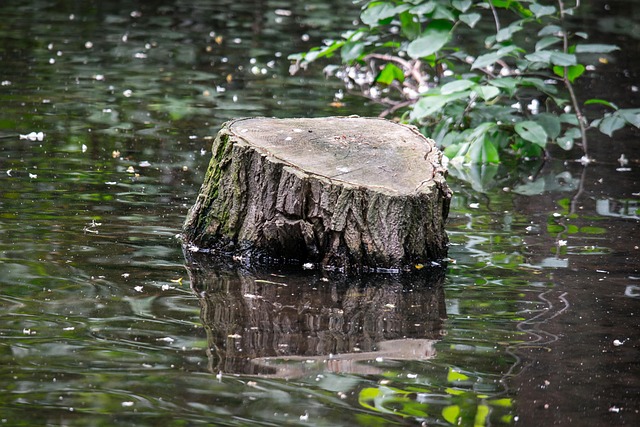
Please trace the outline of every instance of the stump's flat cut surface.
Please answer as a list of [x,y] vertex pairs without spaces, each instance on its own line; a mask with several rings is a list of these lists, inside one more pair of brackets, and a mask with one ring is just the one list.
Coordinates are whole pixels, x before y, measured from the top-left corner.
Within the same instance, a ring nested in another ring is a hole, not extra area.
[[373,268],[400,268],[446,256],[447,240],[444,225],[448,212],[451,194],[444,179],[446,171],[441,164],[442,155],[431,140],[424,138],[415,128],[380,119],[353,117],[328,117],[330,118],[293,119],[252,118],[235,120],[225,124],[212,145],[213,156],[197,201],[189,212],[184,228],[184,239],[191,249],[222,254],[317,263],[330,267],[359,270]]

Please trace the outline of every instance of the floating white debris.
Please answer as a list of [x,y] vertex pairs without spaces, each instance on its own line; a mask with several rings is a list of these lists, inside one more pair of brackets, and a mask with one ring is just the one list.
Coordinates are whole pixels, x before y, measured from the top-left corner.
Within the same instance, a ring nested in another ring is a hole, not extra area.
[[306,410],[304,415],[300,415],[299,419],[301,420],[299,421],[308,421],[309,417],[308,412],[307,414]]
[[25,135],[21,134],[19,135],[20,139],[27,139],[31,141],[43,141],[44,137],[45,136],[43,132],[29,132],[31,133]]
[[143,290],[143,286],[135,286],[134,289],[135,290],[138,292],[142,292]]
[[232,334],[228,335],[228,338],[237,339],[243,338],[242,337],[242,336],[238,334]]
[[70,331],[75,330],[75,327],[71,326],[72,327],[64,327],[63,330],[66,331]]
[[157,341],[161,341],[165,342],[172,343],[175,341],[173,338],[169,337],[162,337],[164,338],[159,338],[155,340]]
[[126,97],[131,97],[133,92],[131,91],[133,90],[128,89],[123,91],[123,95]]
[[135,173],[135,170],[133,166],[129,166],[126,171],[128,173]]
[[470,202],[469,207],[473,209],[478,209],[480,205],[479,203],[471,203]]
[[124,407],[132,407],[134,404],[134,402],[130,401],[125,401],[124,403],[123,401],[121,405]]
[[285,141],[291,141],[292,139],[292,137],[287,137],[286,136]]
[[131,275],[128,273],[123,273],[121,276],[124,278],[127,278]]
[[35,179],[39,176],[36,174],[29,173],[29,178],[31,179]]
[[308,270],[312,269],[314,268],[314,264],[312,263],[304,263],[302,266],[303,269]]
[[163,284],[161,288],[163,292],[164,291],[169,290],[174,288],[172,287],[171,286],[167,284]]
[[567,240],[558,240],[557,245],[560,247],[566,246],[567,244]]
[[151,163],[148,161],[141,161],[139,164],[140,167],[147,167],[151,166]]
[[88,147],[84,144],[83,143],[81,148],[83,153],[85,153],[87,151]]

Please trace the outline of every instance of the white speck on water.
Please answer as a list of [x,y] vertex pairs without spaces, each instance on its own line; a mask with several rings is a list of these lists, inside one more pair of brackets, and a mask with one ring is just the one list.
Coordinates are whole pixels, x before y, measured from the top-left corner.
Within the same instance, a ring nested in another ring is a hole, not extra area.
[[29,178],[31,179],[35,179],[39,176],[36,174],[29,173]]
[[557,218],[562,216],[562,214],[555,212],[557,213],[553,213],[552,216]]
[[407,378],[412,379],[414,379],[418,377],[418,375],[416,374],[407,374]]
[[306,33],[301,36],[301,40],[306,42],[310,40],[310,38],[309,34],[306,34]]
[[232,100],[234,103],[238,101],[238,97],[237,95],[233,95]]
[[242,43],[242,39],[240,38],[235,38],[231,41],[236,44],[240,44]]
[[50,58],[49,60],[49,64],[55,64],[56,61],[55,58]]
[[619,413],[621,410],[621,408],[614,406],[613,406],[609,408],[609,412]]
[[238,334],[232,334],[228,335],[228,338],[237,339],[243,338],[242,337],[242,336]]
[[303,269],[308,270],[312,269],[314,268],[314,264],[312,263],[304,263],[302,266]]
[[121,276],[124,278],[127,278],[131,275],[128,273],[123,273]]
[[124,403],[123,401],[121,405],[124,407],[132,407],[134,404],[134,402],[130,401],[125,401]]
[[567,240],[558,240],[557,245],[560,247],[566,246],[567,244]]
[[11,81],[7,80],[3,80],[1,83],[2,86],[8,86],[12,84]]
[[75,330],[75,327],[71,326],[72,327],[64,327],[63,330],[66,331],[70,331]]
[[86,152],[88,147],[84,144],[82,144],[82,152],[84,153]]
[[123,95],[126,97],[131,97],[133,92],[131,91],[133,90],[128,89],[124,91],[123,90]]
[[84,45],[85,48],[87,49],[91,49],[93,47],[93,43],[90,41],[86,41]]
[[[103,81],[105,79],[104,75],[100,74],[98,74],[94,76],[94,79],[97,81]],[[111,111],[111,109],[108,110]]]
[[128,40],[128,34],[124,34],[123,36],[122,34],[121,41],[126,43]]
[[165,342],[172,343],[175,341],[173,338],[169,337],[162,337],[164,338],[159,338],[155,341],[161,341]]
[[147,54],[140,52],[138,52],[134,54],[134,58],[141,59],[145,59],[147,58]]
[[161,286],[161,290],[164,291],[172,289],[171,285],[165,284]]
[[300,417],[299,417],[301,421],[308,421],[309,417],[308,412],[307,414],[306,410],[304,415],[300,415]]
[[473,209],[478,209],[480,205],[479,203],[471,203],[470,202],[469,207]]
[[44,137],[45,136],[43,132],[33,132],[33,131],[28,134],[25,135],[21,134],[19,135],[20,139],[27,139],[31,141],[43,141]]
[[287,137],[286,136],[285,141],[291,141],[292,139],[292,137]]
[[151,166],[151,163],[150,162],[145,160],[146,161],[141,161],[139,164],[140,167],[147,167]]
[[381,357],[377,357],[375,360],[375,361],[380,363],[384,361],[385,360]]
[[135,291],[139,292],[143,292],[143,286],[135,286],[134,289]]

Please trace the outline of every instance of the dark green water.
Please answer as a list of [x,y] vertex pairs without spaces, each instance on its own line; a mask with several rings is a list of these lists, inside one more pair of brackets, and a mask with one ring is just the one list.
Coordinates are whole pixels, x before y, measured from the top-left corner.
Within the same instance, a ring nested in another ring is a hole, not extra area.
[[[300,271],[243,272],[218,269],[201,260],[186,260],[176,236],[203,179],[212,139],[225,119],[248,116],[376,115],[380,109],[348,94],[340,100],[341,83],[325,80],[318,68],[291,78],[285,56],[317,44],[324,37],[350,27],[358,8],[346,2],[222,1],[86,2],[34,1],[1,3],[0,15],[0,424],[33,426],[138,425],[451,425],[638,425],[640,421],[640,327],[639,132],[629,130],[612,140],[593,134],[590,144],[597,162],[585,168],[573,161],[578,152],[541,165],[519,165],[516,172],[486,167],[464,173],[482,175],[475,186],[454,176],[449,182],[455,192],[448,229],[452,243],[448,270],[406,279],[370,276],[355,280]],[[600,95],[625,107],[638,107],[638,6],[630,2],[594,2],[577,24],[588,26],[599,42],[615,42],[624,48],[583,87],[589,97]],[[622,153],[631,160],[625,169],[616,161]]]

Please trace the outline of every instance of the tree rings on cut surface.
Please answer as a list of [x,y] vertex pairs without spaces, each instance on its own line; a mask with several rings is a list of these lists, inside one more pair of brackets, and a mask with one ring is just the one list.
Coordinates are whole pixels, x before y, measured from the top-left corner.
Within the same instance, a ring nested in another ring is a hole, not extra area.
[[225,123],[214,141],[211,161],[195,204],[189,211],[183,230],[183,240],[188,250],[264,262],[299,262],[348,271],[403,269],[446,257],[448,241],[444,226],[448,215],[451,193],[445,181],[446,171],[441,162],[442,155],[433,142],[420,134],[416,128],[376,118],[344,117],[282,119],[268,118],[238,119]]

